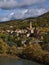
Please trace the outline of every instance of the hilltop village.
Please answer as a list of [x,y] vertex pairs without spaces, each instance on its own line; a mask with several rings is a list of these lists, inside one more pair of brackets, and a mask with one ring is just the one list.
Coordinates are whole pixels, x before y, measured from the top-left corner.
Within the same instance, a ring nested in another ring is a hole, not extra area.
[[[39,28],[40,27],[32,26],[32,22],[30,21],[30,26],[25,28],[24,29],[22,28],[22,29],[15,29],[13,30],[13,26],[10,26],[10,29],[6,29],[6,30],[0,30],[0,35],[1,33],[3,34],[6,33],[7,35],[9,35],[9,36],[13,36],[13,37],[16,36],[16,37],[19,37],[21,39],[21,44],[25,44],[27,40],[30,40],[29,42],[31,41],[32,43],[43,43],[43,40],[44,40],[44,35],[46,35],[48,31],[49,32],[49,29],[44,27],[42,28],[42,27]],[[32,40],[32,41],[31,40]]]
[[[21,41],[22,44],[27,42],[25,41],[30,38],[31,39],[33,40],[32,43],[34,42],[35,43],[42,43],[44,38],[44,35],[48,33],[46,32],[49,31],[49,29],[47,29],[43,30],[45,29],[41,27],[41,28],[34,26],[32,26],[32,22],[30,20],[30,26],[25,28],[19,29],[14,29],[13,31],[13,26],[10,26],[10,29],[2,30],[0,30],[0,33],[4,34],[5,33],[10,36],[11,35],[22,38]],[[25,39],[26,38],[28,39]]]

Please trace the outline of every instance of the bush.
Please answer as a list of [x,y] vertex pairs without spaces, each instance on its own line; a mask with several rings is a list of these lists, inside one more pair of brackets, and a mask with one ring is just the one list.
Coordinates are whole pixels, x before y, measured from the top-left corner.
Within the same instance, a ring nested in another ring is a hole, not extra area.
[[1,38],[0,40],[0,53],[6,53],[8,50],[8,46]]
[[[37,43],[35,44],[29,44],[25,49],[24,51],[23,49],[22,55],[25,55],[25,57],[31,59],[35,60],[39,62],[49,63],[49,53],[45,52],[47,51],[42,50],[41,46],[39,46],[41,45]],[[47,53],[47,54],[46,55],[46,53]]]

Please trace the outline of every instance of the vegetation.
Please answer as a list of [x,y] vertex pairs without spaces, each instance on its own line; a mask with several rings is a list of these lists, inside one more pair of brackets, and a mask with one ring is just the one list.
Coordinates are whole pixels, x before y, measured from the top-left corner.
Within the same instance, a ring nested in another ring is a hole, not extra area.
[[[16,56],[17,54],[19,57],[19,54],[23,56],[22,57],[26,58],[40,62],[45,63],[49,63],[49,12],[47,13],[44,14],[44,15],[34,18],[29,18],[22,20],[14,20],[5,22],[1,22],[0,25],[0,54],[6,54],[9,55],[7,54],[14,55]],[[5,31],[8,30],[14,30],[15,31],[17,29],[23,29],[21,28],[25,29],[23,28],[27,29],[25,28],[29,27],[29,25],[30,23],[28,22],[32,21],[33,26],[39,27],[39,30],[45,32],[46,30],[46,34],[42,35],[44,36],[43,43],[43,44],[36,43],[30,42],[32,39],[32,38],[35,39],[33,37],[29,38],[31,37],[27,38],[26,36],[20,37],[22,36],[18,36],[14,33],[15,34],[10,34],[9,32],[9,34]],[[22,40],[24,40],[22,39],[27,40],[26,44],[22,44]],[[18,51],[19,46],[20,47],[22,48],[21,52],[20,49]],[[6,32],[1,32],[3,30]],[[12,27],[11,28],[11,26],[12,26]]]
[[5,53],[7,53],[8,49],[8,45],[1,39],[0,40],[0,54]]
[[[49,63],[49,52],[43,50],[41,46],[39,45],[41,44],[36,43],[38,44],[34,44],[30,43],[27,47],[26,46],[22,53],[22,56],[25,58],[37,61],[41,63],[41,62],[47,64],[45,63]],[[25,55],[25,56],[24,57],[24,55]]]

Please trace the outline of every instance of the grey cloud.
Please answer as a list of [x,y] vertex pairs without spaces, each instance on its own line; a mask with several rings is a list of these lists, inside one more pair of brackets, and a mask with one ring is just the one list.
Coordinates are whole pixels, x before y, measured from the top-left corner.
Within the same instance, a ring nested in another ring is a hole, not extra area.
[[17,6],[17,1],[13,0],[4,0],[0,1],[0,8],[3,9],[13,8]]
[[5,9],[12,9],[13,8],[26,6],[31,5],[36,3],[40,3],[46,1],[44,0],[0,0],[0,8]]

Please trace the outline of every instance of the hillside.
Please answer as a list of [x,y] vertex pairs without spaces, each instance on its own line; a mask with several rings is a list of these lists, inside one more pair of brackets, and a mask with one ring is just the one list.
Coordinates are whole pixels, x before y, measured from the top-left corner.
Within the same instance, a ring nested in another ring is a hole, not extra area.
[[9,26],[14,26],[16,28],[22,28],[23,27],[24,28],[29,26],[29,22],[32,21],[33,26],[49,26],[49,12],[46,13],[38,17],[32,18],[27,18],[23,20],[13,20],[4,22],[0,22],[0,28],[4,28],[7,29],[11,27]]

